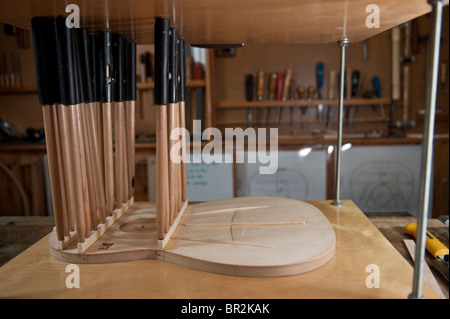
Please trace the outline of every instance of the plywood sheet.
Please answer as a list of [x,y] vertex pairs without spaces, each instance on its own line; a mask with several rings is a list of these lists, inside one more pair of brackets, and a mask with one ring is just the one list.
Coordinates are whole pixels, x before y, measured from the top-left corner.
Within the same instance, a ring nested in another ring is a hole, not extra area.
[[[140,43],[153,43],[153,28],[154,18],[160,16],[170,17],[188,44],[259,43],[316,43],[335,42],[347,37],[350,41],[357,42],[429,12],[431,8],[425,0],[404,0],[400,1],[382,0],[377,1],[380,21],[378,28],[367,28],[366,20],[371,12],[367,7],[375,2],[368,0],[359,1],[339,0],[282,0],[274,2],[273,0],[223,0],[219,1],[201,0],[184,1],[180,0],[167,1],[161,0],[128,0],[90,1],[72,0],[70,4],[77,4],[80,8],[80,21],[82,26],[86,26],[94,30],[107,29],[122,33],[129,39],[134,38]],[[50,0],[35,1],[29,0],[19,0],[15,1],[2,1],[0,5],[0,21],[29,29],[31,17],[39,15],[69,15],[65,11],[67,2]]]

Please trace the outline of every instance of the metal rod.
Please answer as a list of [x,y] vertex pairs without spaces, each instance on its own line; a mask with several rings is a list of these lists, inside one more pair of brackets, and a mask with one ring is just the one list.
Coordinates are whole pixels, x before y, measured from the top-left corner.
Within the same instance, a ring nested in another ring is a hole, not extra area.
[[428,2],[432,7],[433,18],[431,28],[431,44],[429,48],[428,61],[427,87],[426,100],[426,112],[424,126],[424,133],[422,149],[420,192],[416,240],[415,262],[412,293],[408,297],[411,299],[419,299],[423,298],[422,294],[423,272],[423,266],[425,255],[425,249],[427,222],[430,200],[430,195],[434,130],[434,126],[436,103],[436,97],[438,81],[438,71],[440,44],[443,0],[433,0]]
[[340,184],[341,166],[342,144],[342,140],[343,122],[344,114],[343,110],[344,104],[344,94],[345,72],[345,51],[349,44],[349,39],[345,39],[338,42],[341,49],[340,72],[339,93],[339,97],[338,120],[337,151],[335,171],[335,196],[332,204],[338,206],[342,205],[342,201],[340,199]]

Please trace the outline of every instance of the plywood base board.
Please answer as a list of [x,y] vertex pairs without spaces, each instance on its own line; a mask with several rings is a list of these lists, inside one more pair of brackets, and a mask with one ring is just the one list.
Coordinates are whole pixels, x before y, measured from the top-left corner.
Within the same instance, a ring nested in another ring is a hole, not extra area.
[[242,197],[183,206],[183,214],[179,214],[178,223],[163,250],[157,237],[155,204],[136,202],[94,243],[81,255],[75,247],[64,250],[56,249],[54,233],[49,239],[51,253],[55,258],[73,263],[98,263],[119,262],[144,259],[157,259],[204,271],[228,275],[252,277],[273,277],[293,275],[311,271],[327,263],[334,256],[336,237],[333,228],[328,220],[318,208],[302,201],[275,197]]
[[[96,230],[91,231],[91,235],[82,243],[76,243],[77,249],[79,254],[83,253],[95,242],[99,239],[114,222],[122,216],[134,202],[133,196],[127,203],[123,204],[121,208],[116,208],[110,216],[106,217],[106,222],[103,224],[99,224]],[[74,241],[77,239],[77,235],[76,231],[73,231],[61,241],[57,240],[55,244],[57,250],[64,250],[71,249],[70,247],[74,245]],[[54,228],[54,232],[56,236],[56,228]]]

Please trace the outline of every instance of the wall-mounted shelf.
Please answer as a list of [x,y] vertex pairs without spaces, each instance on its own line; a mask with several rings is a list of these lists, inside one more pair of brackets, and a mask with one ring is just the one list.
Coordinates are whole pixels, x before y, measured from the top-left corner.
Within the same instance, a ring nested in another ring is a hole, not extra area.
[[[205,87],[206,85],[206,81],[204,80],[189,80],[191,81],[186,81],[186,87],[189,88],[194,88]],[[139,82],[136,84],[137,90],[153,90],[154,88],[154,82]]]
[[32,85],[30,86],[12,87],[8,87],[0,88],[0,95],[4,95],[23,94],[37,94],[38,92],[37,87]]
[[[339,106],[339,100],[324,100],[326,99],[319,100],[315,100],[298,100],[276,101],[240,101],[218,102],[216,106],[218,108],[226,109],[233,108],[266,108],[291,107],[311,107],[316,106],[321,104],[325,106]],[[344,106],[360,106],[387,105],[391,104],[391,98],[382,98],[370,99],[356,98],[354,99],[344,99]]]

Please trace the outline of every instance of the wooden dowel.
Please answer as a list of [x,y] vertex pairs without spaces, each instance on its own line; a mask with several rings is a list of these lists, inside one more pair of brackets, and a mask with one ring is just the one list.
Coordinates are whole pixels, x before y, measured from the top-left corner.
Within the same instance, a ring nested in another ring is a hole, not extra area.
[[154,99],[156,110],[156,166],[156,218],[158,239],[162,240],[169,229],[169,202],[168,198],[169,192],[168,147],[167,133],[168,123],[167,113],[168,97],[168,83],[169,71],[168,73],[169,32],[170,22],[168,18],[156,18],[154,31],[155,49],[155,86]]
[[114,102],[115,116],[115,187],[116,207],[121,208],[123,203],[122,199],[123,195],[123,153],[122,136],[123,128],[122,130],[123,120],[123,102]]
[[80,184],[76,191],[81,193],[83,212],[85,223],[85,238],[89,238],[91,233],[92,227],[92,217],[90,213],[90,199],[86,163],[86,153],[84,144],[83,123],[81,111],[82,104],[77,104],[73,106],[73,107],[76,118],[76,122],[75,124],[76,128],[74,131],[78,138],[78,148],[79,149],[75,148],[76,152],[73,154],[75,158],[78,158],[80,165],[79,178],[80,176]]
[[122,181],[123,185],[122,184],[123,189],[122,198],[122,203],[126,203],[128,200],[129,187],[128,170],[128,161],[129,159],[127,155],[128,148],[127,147],[127,135],[128,127],[126,119],[126,113],[127,111],[126,106],[126,102],[123,102],[124,107],[122,109],[123,112],[122,117],[121,127],[122,127],[121,135],[122,151],[122,167],[123,177]]
[[114,175],[113,154],[112,131],[111,107],[111,103],[107,102],[102,103],[103,118],[103,134],[104,156],[104,168],[105,190],[106,202],[107,208],[107,212],[108,216],[112,215],[114,204]]
[[83,243],[86,237],[86,229],[90,228],[86,223],[85,215],[85,211],[83,191],[83,182],[81,174],[81,166],[80,145],[80,140],[78,132],[78,119],[76,107],[73,105],[69,105],[71,106],[66,106],[69,117],[69,130],[71,133],[72,146],[70,155],[72,159],[73,165],[74,187],[75,204],[76,220],[76,227],[78,242]]
[[181,174],[181,200],[182,202],[186,202],[187,198],[187,177],[186,154],[186,137],[185,126],[186,128],[185,121],[185,104],[184,100],[179,102],[180,108],[180,126],[182,134],[182,151]]
[[[177,182],[176,179],[176,166],[169,156],[168,160],[169,176],[169,225],[172,225],[175,216],[176,204],[176,198],[177,200],[176,191]],[[168,117],[168,137],[170,137],[170,133],[175,129],[176,125],[176,113],[177,103],[169,103],[168,108],[169,108]],[[176,142],[169,138],[167,139],[168,143],[169,153],[170,155],[170,151]]]
[[157,167],[156,172],[156,182],[157,186],[156,191],[156,200],[157,206],[156,210],[157,214],[157,220],[158,238],[163,240],[164,235],[168,228],[169,210],[168,202],[169,182],[167,144],[167,105],[156,106],[156,108],[157,143],[156,148],[157,159],[156,163]]
[[128,199],[131,199],[134,195],[134,188],[135,166],[135,101],[127,101],[126,112],[127,131],[126,134],[127,144],[126,142],[127,147],[128,171]]
[[[97,146],[98,154],[100,162],[100,169],[101,179],[103,187],[102,187],[105,194],[105,184],[104,180],[105,176],[104,157],[103,124],[103,105],[99,102],[94,102],[94,114],[96,126],[97,136]],[[105,213],[107,209],[106,200],[106,196],[104,193]]]
[[51,119],[53,126],[53,130],[55,141],[55,149],[57,165],[57,169],[60,188],[61,210],[63,230],[64,236],[69,236],[69,221],[68,216],[67,195],[65,187],[66,180],[64,174],[64,167],[65,163],[63,161],[61,135],[62,130],[58,124],[58,106],[51,107]]
[[[173,217],[176,217],[180,211],[182,206],[182,196],[181,167],[181,163],[175,163],[176,185],[176,199],[175,216]],[[175,111],[175,128],[179,129],[180,127],[180,106],[178,102]],[[175,141],[175,143],[179,143],[179,139]]]
[[91,229],[96,230],[100,220],[98,219],[97,209],[98,205],[97,201],[98,185],[97,187],[98,182],[95,177],[94,164],[94,151],[92,146],[93,138],[86,112],[86,110],[89,106],[84,102],[79,110],[80,112],[83,140],[84,148],[86,180],[88,189],[89,207],[89,212],[91,224]]
[[74,232],[76,221],[76,209],[75,204],[73,172],[72,168],[73,164],[72,157],[70,156],[71,150],[72,142],[70,138],[67,117],[67,113],[66,106],[59,104],[61,105],[57,105],[58,111],[58,119],[61,129],[62,157],[64,164],[65,183],[66,197],[68,209],[69,230]]
[[186,60],[185,53],[185,42],[183,38],[180,38],[178,43],[179,47],[178,54],[179,52],[178,60],[179,70],[178,68],[179,79],[178,77],[179,99],[179,126],[181,130],[181,136],[182,140],[181,151],[182,161],[180,165],[181,174],[180,178],[181,190],[181,200],[183,203],[187,201],[187,185],[186,162],[186,134],[185,130],[186,126],[186,114],[185,99],[186,97],[185,92],[186,82],[186,78],[189,78],[186,73],[190,71],[190,65],[188,65],[187,71],[185,65]]
[[97,104],[93,103],[86,104],[88,118],[87,121],[88,125],[90,150],[91,160],[93,168],[93,175],[95,178],[94,188],[96,201],[96,204],[98,211],[101,224],[106,222],[106,212],[105,193],[102,172],[102,163],[100,155],[100,148],[98,144],[98,134],[96,125],[97,119],[95,112],[96,105]]
[[55,223],[56,232],[58,240],[62,241],[64,238],[64,234],[62,217],[61,188],[60,181],[58,177],[58,166],[56,152],[56,148],[55,135],[53,126],[52,115],[52,111],[53,105],[43,105],[42,107],[44,126],[46,134],[45,134],[48,163],[49,171],[50,185],[52,196],[52,201]]

